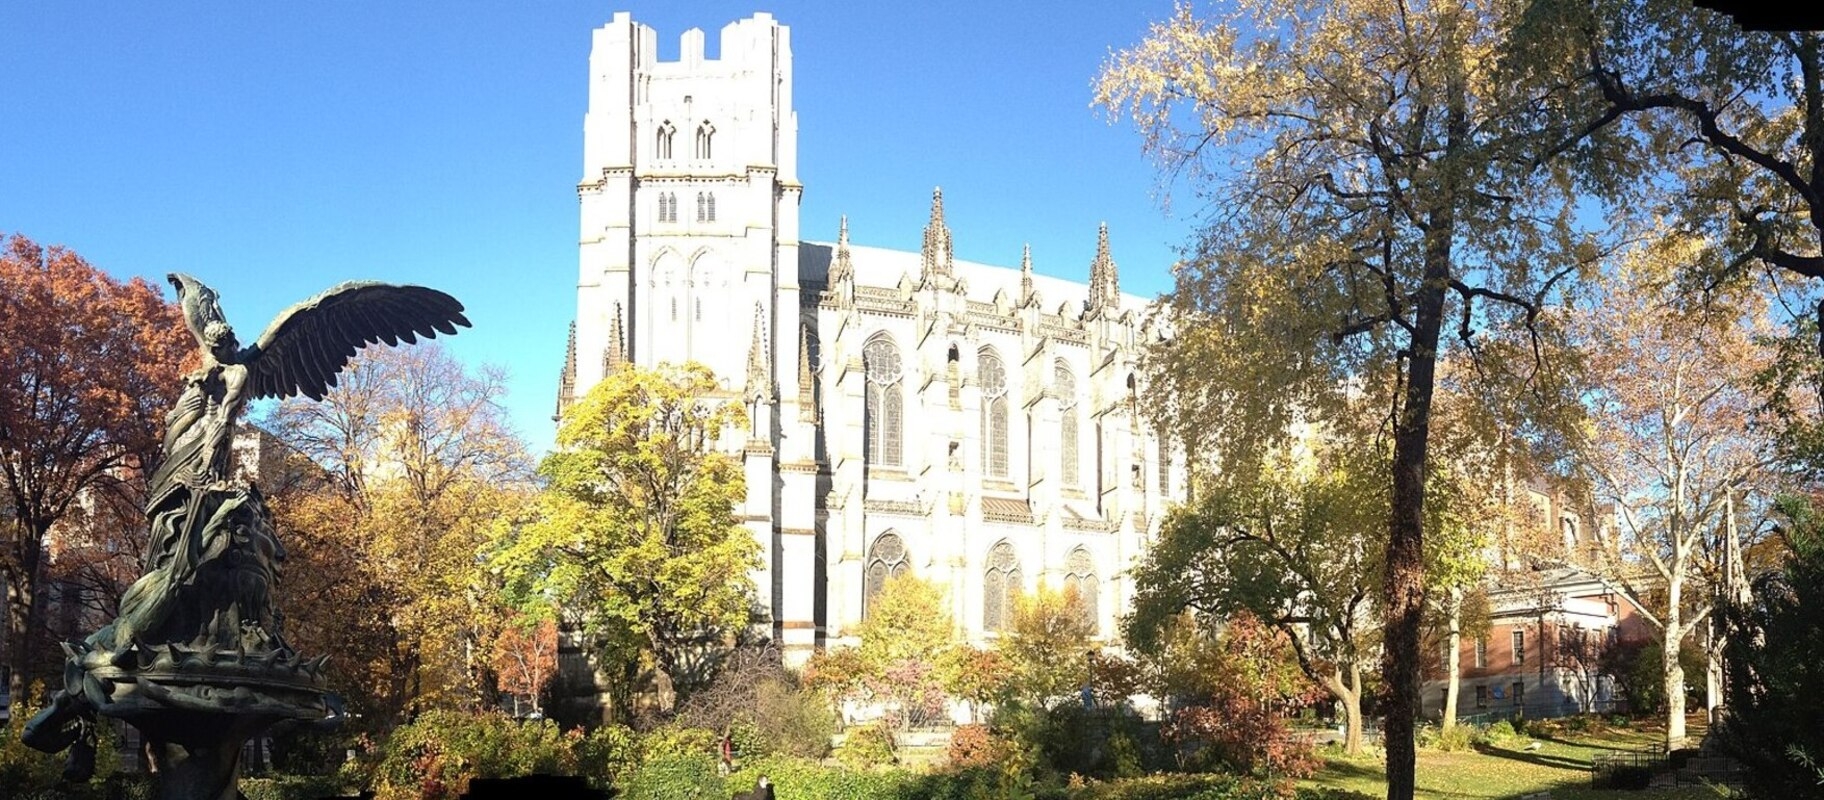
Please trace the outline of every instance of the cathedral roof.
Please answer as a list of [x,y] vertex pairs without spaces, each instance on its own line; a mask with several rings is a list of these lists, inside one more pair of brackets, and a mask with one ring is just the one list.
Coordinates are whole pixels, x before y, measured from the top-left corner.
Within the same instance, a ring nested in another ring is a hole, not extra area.
[[[897,287],[905,275],[915,283],[920,279],[923,255],[920,251],[903,251],[858,245],[852,243],[848,245],[858,286]],[[1017,267],[1003,267],[955,259],[953,263],[954,276],[966,282],[968,299],[991,303],[997,292],[1005,291],[1008,298],[1017,303],[1021,295],[1022,271]],[[1054,311],[1067,300],[1078,310],[1089,298],[1090,287],[1086,283],[1049,276],[1035,270],[1031,277],[1034,287],[1041,297],[1043,310]],[[800,277],[810,281],[825,282],[836,247],[835,243],[803,242],[800,248]],[[1122,292],[1121,308],[1143,311],[1153,299]],[[1036,268],[1041,270],[1045,264],[1041,260]]]

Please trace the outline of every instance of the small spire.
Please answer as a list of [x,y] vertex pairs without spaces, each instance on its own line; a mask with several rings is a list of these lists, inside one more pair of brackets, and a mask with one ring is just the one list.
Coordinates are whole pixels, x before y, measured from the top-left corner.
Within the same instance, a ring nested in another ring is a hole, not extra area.
[[951,232],[944,223],[941,187],[934,188],[930,220],[925,229],[921,257],[921,277],[927,280],[937,275],[952,275],[953,251]]
[[1090,294],[1088,306],[1090,311],[1115,310],[1119,304],[1119,293],[1117,269],[1110,252],[1107,223],[1102,222],[1099,229],[1097,251],[1091,266],[1090,279]]
[[564,367],[560,375],[560,385],[557,398],[557,406],[553,421],[560,420],[573,400],[576,366],[576,322],[570,322]]
[[1026,242],[1023,246],[1021,265],[1021,298],[1022,304],[1034,295],[1033,276],[1030,249],[1030,244]]
[[828,282],[832,287],[838,283],[853,280],[853,270],[850,252],[848,228],[846,215],[842,215],[840,223],[837,246],[834,262],[831,266],[828,277]]
[[610,333],[609,345],[604,354],[604,361],[605,371],[610,372],[627,362],[627,358],[621,305],[616,302]]
[[763,304],[756,302],[753,333],[748,362],[747,388],[750,397],[763,402],[771,397],[768,363],[768,350],[766,342],[765,315]]

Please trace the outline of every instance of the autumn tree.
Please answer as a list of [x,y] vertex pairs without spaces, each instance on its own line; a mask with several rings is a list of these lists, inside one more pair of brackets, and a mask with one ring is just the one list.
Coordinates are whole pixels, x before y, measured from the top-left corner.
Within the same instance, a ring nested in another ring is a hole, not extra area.
[[1243,772],[1263,771],[1269,774],[1303,776],[1316,767],[1309,742],[1294,741],[1285,727],[1289,711],[1316,698],[1313,686],[1298,667],[1284,629],[1265,625],[1244,611],[1217,625],[1199,625],[1192,615],[1180,615],[1171,634],[1193,657],[1194,669],[1173,665],[1189,679],[1182,687],[1188,702],[1169,716],[1160,733],[1168,742],[1202,747],[1201,760],[1216,760]]
[[529,500],[529,467],[523,444],[505,422],[503,376],[492,370],[471,371],[433,344],[365,352],[345,370],[323,401],[286,401],[266,421],[275,434],[324,474],[313,489],[274,500],[294,561],[279,589],[296,646],[339,654],[344,677],[375,705],[369,711],[388,720],[424,707],[484,701],[493,694],[486,656],[505,621],[497,602],[495,580],[477,556],[490,543],[495,522]]
[[1379,536],[1387,509],[1384,453],[1357,440],[1330,440],[1312,435],[1299,447],[1270,456],[1251,468],[1200,477],[1196,501],[1172,512],[1135,575],[1135,608],[1125,630],[1130,642],[1143,652],[1157,653],[1169,628],[1187,608],[1210,620],[1246,613],[1283,634],[1291,643],[1301,670],[1343,706],[1346,720],[1345,749],[1359,754],[1362,743],[1363,668],[1372,663],[1377,625],[1375,604],[1381,579]]
[[36,604],[47,537],[87,492],[112,493],[153,470],[166,410],[179,392],[184,367],[195,349],[177,310],[144,280],[116,281],[65,247],[44,247],[16,234],[0,246],[0,376],[0,484],[7,504],[0,511],[0,572],[6,591],[6,638],[11,697],[15,705],[26,700],[25,683],[32,675],[31,636],[44,625],[43,610]]
[[[1539,34],[1523,37],[1533,80],[1579,88],[1561,96],[1560,142],[1548,152],[1574,154],[1586,190],[1632,200],[1642,212],[1671,221],[1679,233],[1698,243],[1678,275],[1684,289],[1708,292],[1763,275],[1805,281],[1824,278],[1824,55],[1824,34],[1817,31],[1749,31],[1724,14],[1677,0],[1546,0],[1532,4],[1524,27]],[[1824,302],[1816,310],[1824,320]]]
[[1185,5],[1137,46],[1114,54],[1097,81],[1097,101],[1136,120],[1149,151],[1211,198],[1211,211],[1167,298],[1179,334],[1153,363],[1159,410],[1197,458],[1254,460],[1260,445],[1287,437],[1293,413],[1316,403],[1368,367],[1397,371],[1398,394],[1385,410],[1392,441],[1382,596],[1389,798],[1411,798],[1424,590],[1424,523],[1437,366],[1447,347],[1474,353],[1487,332],[1496,338],[1526,327],[1588,251],[1588,242],[1571,232],[1566,187],[1529,168],[1539,149],[1537,115],[1551,112],[1550,90],[1516,81],[1503,57],[1525,3],[1240,0],[1220,19],[1201,20]]
[[598,643],[630,643],[637,651],[601,650],[602,657],[612,664],[637,663],[641,650],[652,657],[663,680],[659,693],[668,708],[705,682],[716,657],[754,620],[755,594],[754,571],[761,565],[759,544],[735,516],[736,505],[746,494],[739,461],[715,445],[726,432],[745,429],[743,408],[719,398],[717,380],[707,366],[688,364],[650,369],[628,366],[614,371],[566,412],[557,435],[557,449],[539,467],[547,485],[528,521],[512,527],[497,544],[491,566],[523,595],[549,599],[577,612],[585,633]]
[[1008,664],[1012,679],[1011,687],[1016,697],[1037,706],[1048,707],[1064,698],[1074,700],[1089,681],[1089,656],[1096,648],[1090,640],[1096,628],[1083,599],[1074,586],[1058,588],[1042,584],[1015,599],[1010,626],[996,644]]
[[1763,301],[1751,291],[1735,291],[1728,302],[1705,308],[1682,308],[1674,278],[1698,244],[1673,236],[1629,254],[1595,288],[1601,291],[1574,307],[1567,324],[1580,348],[1587,422],[1573,440],[1576,465],[1601,502],[1615,508],[1615,534],[1602,541],[1606,575],[1627,594],[1662,637],[1660,672],[1667,704],[1667,746],[1680,747],[1685,735],[1685,674],[1678,655],[1692,632],[1702,630],[1723,594],[1727,554],[1740,553],[1760,531],[1776,481],[1777,454],[1772,440],[1756,427],[1754,413],[1761,402],[1754,379],[1768,364],[1771,352],[1758,341],[1772,332],[1765,320]]
[[942,668],[954,646],[955,628],[942,587],[910,574],[889,576],[876,594],[869,598],[866,616],[852,631],[860,640],[855,650],[858,669],[851,673],[852,696],[862,700],[884,702],[899,724],[909,727],[942,713],[946,696]]
[[520,615],[510,620],[495,639],[492,660],[502,691],[514,696],[531,698],[532,714],[543,717],[541,697],[546,685],[556,671],[558,638],[556,621],[553,617],[531,618]]

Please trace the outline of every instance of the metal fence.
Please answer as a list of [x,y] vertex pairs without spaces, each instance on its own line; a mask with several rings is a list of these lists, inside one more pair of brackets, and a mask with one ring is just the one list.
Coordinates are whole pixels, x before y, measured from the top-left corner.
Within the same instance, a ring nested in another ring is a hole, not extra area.
[[1700,750],[1684,750],[1668,753],[1663,744],[1655,744],[1633,750],[1601,752],[1593,756],[1591,768],[1591,788],[1628,788],[1617,786],[1617,777],[1627,770],[1636,770],[1650,782],[1661,782],[1673,785],[1705,785],[1742,786],[1745,771],[1740,762],[1735,759]]

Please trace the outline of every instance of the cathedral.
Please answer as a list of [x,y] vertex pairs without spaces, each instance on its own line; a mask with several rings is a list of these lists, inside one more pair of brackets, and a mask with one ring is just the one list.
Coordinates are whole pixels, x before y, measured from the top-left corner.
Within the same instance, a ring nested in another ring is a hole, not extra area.
[[1085,599],[1100,639],[1112,639],[1134,591],[1127,571],[1154,537],[1166,506],[1184,493],[1185,469],[1138,414],[1141,350],[1161,335],[1140,297],[1122,294],[1106,228],[1100,232],[1088,286],[1034,273],[1028,256],[1016,269],[955,260],[940,191],[934,193],[920,251],[903,252],[851,244],[846,218],[834,243],[801,241],[790,31],[764,12],[722,28],[718,59],[706,58],[702,30],[684,32],[678,60],[660,62],[655,31],[622,12],[593,33],[581,179],[577,310],[559,394],[560,411],[620,363],[701,362],[716,371],[729,401],[746,405],[751,428],[727,435],[723,444],[745,460],[747,496],[738,516],[763,545],[763,564],[755,578],[777,642],[793,664],[822,647],[854,642],[853,630],[888,576],[912,574],[944,586],[960,636],[982,644],[1011,623],[1013,599],[1040,586],[1076,588]]

